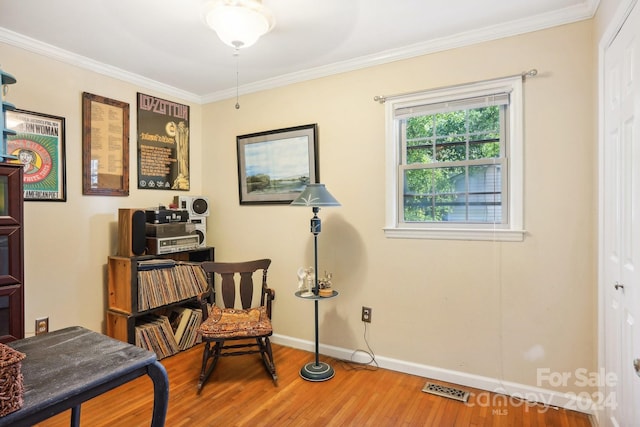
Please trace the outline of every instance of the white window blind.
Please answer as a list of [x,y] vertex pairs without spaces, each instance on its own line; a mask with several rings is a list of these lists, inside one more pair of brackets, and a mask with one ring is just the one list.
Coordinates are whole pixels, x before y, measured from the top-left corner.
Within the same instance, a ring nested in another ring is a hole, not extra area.
[[404,107],[399,107],[394,110],[394,119],[405,119],[413,117],[437,113],[441,113],[479,108],[492,106],[505,105],[509,104],[509,93],[500,93],[493,95],[441,102],[426,104],[421,104]]

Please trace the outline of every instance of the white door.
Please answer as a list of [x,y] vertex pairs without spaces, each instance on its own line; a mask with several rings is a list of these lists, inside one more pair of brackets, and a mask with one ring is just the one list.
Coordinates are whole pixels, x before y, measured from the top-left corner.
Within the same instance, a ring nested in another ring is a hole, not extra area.
[[637,324],[640,320],[640,48],[640,7],[635,6],[611,44],[606,48],[604,58],[604,89],[603,110],[604,116],[603,153],[602,241],[602,281],[604,304],[604,351],[606,375],[600,377],[604,383],[603,392],[596,401],[604,410],[603,426],[640,426],[640,379],[634,367],[634,361],[640,358],[640,328]]

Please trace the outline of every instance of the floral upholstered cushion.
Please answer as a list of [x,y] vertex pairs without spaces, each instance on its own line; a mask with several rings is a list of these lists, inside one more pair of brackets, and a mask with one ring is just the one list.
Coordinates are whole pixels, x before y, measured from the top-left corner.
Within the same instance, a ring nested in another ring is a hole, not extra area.
[[264,335],[270,335],[272,332],[272,326],[269,318],[266,313],[266,307],[262,306],[245,310],[241,309],[230,309],[213,306],[207,319],[201,325],[198,331],[204,339],[228,339],[242,337],[250,337]]

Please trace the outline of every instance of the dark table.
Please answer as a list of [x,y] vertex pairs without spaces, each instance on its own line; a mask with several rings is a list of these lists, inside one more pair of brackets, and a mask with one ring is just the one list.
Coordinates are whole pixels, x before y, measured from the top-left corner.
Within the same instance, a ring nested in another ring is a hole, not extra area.
[[[0,418],[0,426],[30,426],[68,409],[72,409],[71,426],[79,426],[81,403],[145,374],[153,380],[154,396],[153,416],[150,426],[157,427],[164,426],[168,402],[168,379],[165,368],[157,361],[155,353],[80,327],[70,327],[60,330],[11,342],[9,346],[25,354],[26,358],[22,362],[22,371],[24,379],[24,403],[21,409]],[[129,398],[123,395],[123,403]]]

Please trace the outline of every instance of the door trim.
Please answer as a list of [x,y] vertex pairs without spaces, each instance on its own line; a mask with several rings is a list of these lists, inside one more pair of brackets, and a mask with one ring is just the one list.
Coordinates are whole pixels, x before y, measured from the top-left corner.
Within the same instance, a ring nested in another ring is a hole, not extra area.
[[[604,266],[604,237],[603,233],[604,227],[604,150],[605,146],[604,113],[604,103],[606,102],[604,94],[605,80],[605,55],[607,48],[611,45],[622,28],[638,0],[622,0],[611,20],[607,23],[606,28],[598,44],[598,128],[597,132],[598,138],[598,242],[598,317],[598,360],[597,364],[599,371],[606,368],[605,359],[605,293],[607,284],[603,278]],[[598,408],[594,413],[597,425],[604,419],[604,408]],[[604,392],[602,385],[599,391]]]

